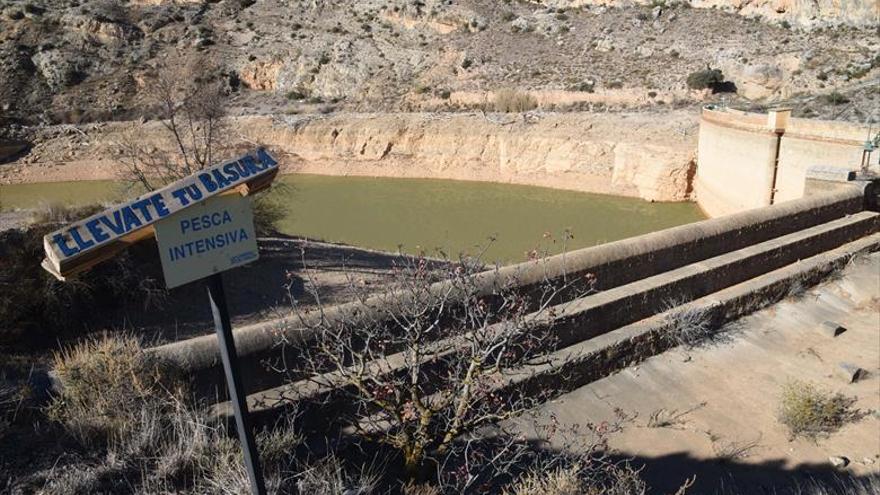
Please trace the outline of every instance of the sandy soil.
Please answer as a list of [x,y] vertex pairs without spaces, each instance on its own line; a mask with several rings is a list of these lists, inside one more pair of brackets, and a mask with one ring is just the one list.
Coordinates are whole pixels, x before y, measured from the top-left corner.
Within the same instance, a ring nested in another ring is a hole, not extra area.
[[[543,421],[555,416],[563,427],[617,421],[624,415],[623,429],[610,437],[610,446],[623,455],[647,464],[645,475],[661,493],[670,493],[688,477],[697,475],[697,485],[687,493],[713,493],[720,483],[749,487],[744,493],[769,493],[768,487],[789,483],[792,476],[808,472],[812,475],[832,473],[829,456],[843,456],[851,460],[845,471],[857,475],[880,472],[880,287],[880,252],[856,261],[837,279],[810,290],[797,299],[787,300],[725,327],[724,340],[690,351],[679,348],[649,359],[641,364],[581,388],[539,408],[537,415]],[[791,380],[811,382],[822,389],[855,398],[862,418],[819,440],[790,439],[787,429],[777,421],[780,393],[784,384]],[[840,362],[853,363],[868,371],[868,376],[852,385],[835,374]],[[837,322],[849,330],[834,338],[819,331],[820,323],[829,320]],[[665,421],[665,427],[648,426],[653,414]],[[525,420],[518,427],[529,430]]]

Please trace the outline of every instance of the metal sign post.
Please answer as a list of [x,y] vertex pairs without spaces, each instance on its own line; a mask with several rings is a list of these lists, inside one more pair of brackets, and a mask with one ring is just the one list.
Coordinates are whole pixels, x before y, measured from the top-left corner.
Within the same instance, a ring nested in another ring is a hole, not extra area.
[[45,258],[41,266],[62,281],[114,256],[129,245],[152,236],[157,238],[166,285],[168,289],[201,279],[205,279],[229,393],[235,415],[238,436],[241,442],[252,493],[258,495],[266,495],[265,484],[238,366],[238,359],[220,272],[257,260],[259,256],[249,195],[267,188],[278,173],[278,162],[265,150],[260,148],[239,158],[207,168],[158,190],[68,225],[44,237]]
[[219,343],[220,352],[224,367],[227,385],[236,421],[237,433],[243,448],[244,460],[251,486],[251,490],[254,495],[266,495],[266,490],[259,455],[250,421],[246,397],[241,381],[238,369],[238,362],[223,285],[221,273],[216,273],[207,278],[207,290]]

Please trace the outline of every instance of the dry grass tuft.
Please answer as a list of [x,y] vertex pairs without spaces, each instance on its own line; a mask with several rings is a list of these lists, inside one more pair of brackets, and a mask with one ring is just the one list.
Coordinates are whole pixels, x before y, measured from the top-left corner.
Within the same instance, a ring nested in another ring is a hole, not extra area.
[[851,408],[855,400],[838,393],[833,394],[820,390],[811,384],[797,381],[790,381],[783,386],[779,415],[779,421],[788,428],[792,437],[800,436],[814,438],[819,435],[832,433],[838,429],[847,422],[855,419],[856,413]]
[[524,112],[538,108],[537,100],[529,93],[511,89],[502,89],[494,93],[493,104],[493,108],[495,112],[516,113]]
[[0,438],[3,437],[10,425],[19,400],[20,393],[17,387],[0,382]]
[[108,441],[112,442],[130,438],[142,420],[141,415],[150,409],[145,404],[156,405],[158,398],[170,398],[181,385],[170,380],[168,370],[163,370],[158,362],[144,353],[138,340],[131,336],[106,337],[90,339],[57,353],[54,358],[54,372],[61,390],[48,407],[48,416],[64,425],[74,438],[87,445]]
[[342,463],[332,455],[296,474],[296,486],[298,493],[328,495],[363,495],[374,493],[378,487],[379,474],[369,467],[365,467],[359,472],[353,473],[344,469]]
[[442,493],[440,489],[435,486],[427,484],[416,484],[409,482],[402,487],[402,491],[403,495],[441,495]]
[[59,203],[49,203],[34,212],[32,222],[39,224],[50,224],[67,223],[87,217],[99,212],[104,209],[101,205],[95,204],[80,206],[71,206]]
[[585,493],[579,470],[575,467],[564,468],[560,467],[548,473],[532,472],[514,484],[505,491],[505,495],[580,495]]
[[523,477],[505,489],[504,495],[644,495],[647,490],[647,484],[641,478],[638,471],[627,464],[603,464],[600,469],[583,469],[577,465],[556,468],[548,472],[542,471],[530,471]]
[[681,302],[673,301],[667,301],[664,306],[666,312],[665,321],[671,330],[669,337],[675,346],[684,346],[688,348],[692,348],[706,341],[712,337],[714,332],[709,311],[705,308],[688,306]]

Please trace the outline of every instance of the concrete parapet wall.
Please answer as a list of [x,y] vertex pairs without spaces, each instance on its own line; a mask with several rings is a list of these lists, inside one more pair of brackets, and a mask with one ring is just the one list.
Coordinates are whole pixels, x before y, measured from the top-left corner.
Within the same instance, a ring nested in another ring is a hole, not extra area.
[[[671,336],[678,330],[668,312],[620,328],[549,355],[545,363],[520,374],[514,379],[503,385],[505,394],[516,392],[530,395],[551,390],[555,396],[575,389],[671,348],[675,345]],[[825,253],[775,271],[745,283],[739,284],[675,308],[674,312],[689,311],[701,314],[713,327],[717,327],[775,303],[791,295],[792,288],[805,288],[816,284],[847,265],[856,256],[877,251],[880,247],[880,235],[874,234]],[[545,401],[554,398],[544,396]]]
[[[725,217],[700,222],[559,255],[543,260],[512,265],[478,275],[478,283],[488,295],[499,285],[513,284],[525,292],[547,279],[558,279],[564,276],[575,278],[591,272],[598,281],[598,289],[604,290],[725,253],[862,211],[864,207],[864,191],[854,186],[828,195],[805,198],[770,207],[756,209]],[[278,385],[272,380],[281,380],[281,375],[264,373],[262,361],[279,355],[277,345],[283,336],[294,347],[309,340],[309,333],[304,330],[298,319],[288,318],[243,327],[235,331],[236,346],[242,361],[246,385],[249,390]],[[167,362],[194,375],[199,383],[217,388],[223,381],[216,336],[209,335],[152,348],[151,352]],[[382,302],[385,296],[372,298],[368,303],[379,314],[383,313]],[[344,305],[325,312],[327,317],[350,312],[351,308]],[[443,289],[442,282],[435,289]]]
[[781,140],[779,154],[779,166],[776,184],[776,201],[784,201],[801,197],[805,194],[806,173],[809,168],[818,166],[839,168],[849,170],[857,170],[861,162],[863,143],[869,135],[868,127],[842,122],[816,121],[804,119],[790,119]]
[[709,216],[716,217],[769,205],[773,179],[773,168],[778,137],[766,125],[766,117],[761,121],[756,114],[745,114],[717,111],[705,109],[701,118],[698,148],[698,163],[695,184],[696,201]]
[[696,200],[706,213],[714,217],[804,197],[807,168],[818,166],[857,170],[861,162],[862,146],[869,133],[868,127],[850,123],[787,118],[774,121],[773,115],[742,112],[730,109],[704,108],[701,117],[698,150],[698,164],[695,183]]
[[[500,386],[499,394],[518,393],[547,400],[547,393],[562,394],[675,346],[674,334],[678,331],[675,314],[681,312],[699,314],[713,329],[790,296],[793,289],[803,289],[819,282],[833,272],[845,266],[853,256],[877,250],[880,246],[880,234],[873,234],[758,276],[739,284],[742,275],[733,267],[727,273],[738,280],[723,282],[713,280],[714,275],[704,274],[702,282],[695,283],[689,290],[707,284],[727,287],[715,292],[709,286],[695,299],[664,312],[659,310],[646,319],[618,314],[618,325],[600,332],[596,329],[590,296],[559,310],[560,318],[537,323],[554,325],[554,332],[561,332],[559,346],[551,349],[542,364],[528,367],[521,372],[511,374]],[[332,374],[319,381],[324,384],[338,383],[334,386],[317,386],[311,381],[293,383],[249,397],[249,404],[255,420],[262,424],[270,424],[281,411],[295,408],[307,418],[306,430],[324,431],[340,418],[354,411],[343,390],[344,381],[336,382]],[[401,354],[390,357],[381,373],[405,373],[405,361]],[[232,410],[227,402],[215,407],[214,414],[221,419],[232,421]],[[817,239],[820,243],[811,247],[814,252],[822,250],[824,242]],[[582,334],[575,337],[566,334],[573,330]],[[669,286],[666,291],[676,291],[678,287]],[[876,214],[872,231],[876,232]]]

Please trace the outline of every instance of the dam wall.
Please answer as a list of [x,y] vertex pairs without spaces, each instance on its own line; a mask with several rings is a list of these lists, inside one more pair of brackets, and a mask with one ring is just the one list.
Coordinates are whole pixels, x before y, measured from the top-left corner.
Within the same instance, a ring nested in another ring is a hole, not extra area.
[[[625,295],[636,288],[644,289],[648,280],[679,269],[688,272],[674,286],[675,291],[653,292],[658,297],[697,297],[715,282],[725,279],[718,273],[705,271],[707,260],[726,256],[734,262],[747,255],[753,258],[748,269],[728,270],[724,272],[740,277],[753,270],[772,270],[830,247],[830,243],[847,242],[880,227],[876,214],[858,217],[865,209],[868,184],[855,183],[840,191],[690,224],[538,260],[503,267],[479,274],[476,283],[485,294],[490,295],[500,286],[513,286],[525,294],[535,290],[548,280],[584,280],[588,273],[596,282],[595,289],[608,298],[616,286]],[[279,385],[280,375],[265,372],[263,363],[296,356],[279,356],[278,342],[282,339],[296,347],[309,345],[311,325],[294,316],[260,323],[236,329],[235,339],[247,387],[251,390]],[[203,389],[198,392],[208,397],[222,387],[223,379],[216,337],[206,335],[153,348],[150,352],[162,360],[195,376]],[[797,241],[797,249],[783,249],[773,245],[760,255],[753,252],[753,246],[784,236],[791,236],[824,223],[848,222],[851,216],[854,223],[825,233],[813,234]],[[347,315],[357,306],[363,318],[382,318],[389,295],[370,298],[363,305],[347,304],[327,309],[321,316],[332,320]],[[645,310],[645,298],[630,297],[591,312],[594,321],[614,320],[613,315],[636,315]],[[438,282],[432,290],[444,291],[444,282]],[[364,314],[364,306],[371,308],[376,314]]]
[[[804,196],[806,171],[811,167],[830,166],[851,170],[857,170],[861,162],[863,146],[869,134],[867,127],[844,122],[826,121],[803,119],[790,119],[781,140],[779,152],[779,167],[776,185],[776,201],[784,201]],[[873,170],[877,171],[875,153]]]
[[849,123],[790,118],[786,110],[772,111],[768,114],[749,113],[728,109],[715,109],[707,106],[701,113],[698,149],[698,163],[694,187],[697,202],[709,216],[716,217],[804,197],[808,168],[819,167],[855,171],[860,167],[863,143],[870,133],[868,127]]

